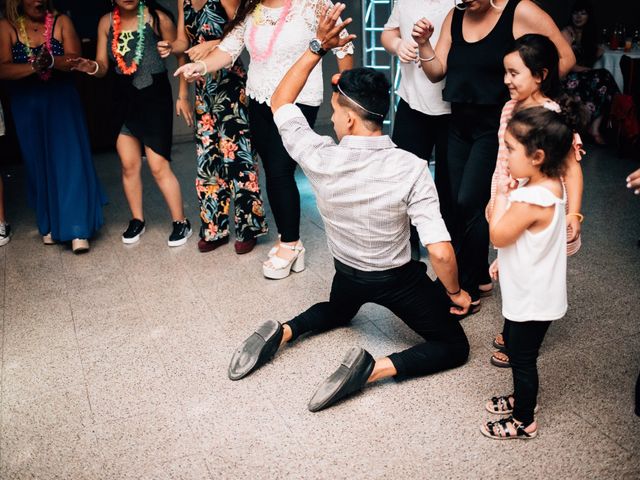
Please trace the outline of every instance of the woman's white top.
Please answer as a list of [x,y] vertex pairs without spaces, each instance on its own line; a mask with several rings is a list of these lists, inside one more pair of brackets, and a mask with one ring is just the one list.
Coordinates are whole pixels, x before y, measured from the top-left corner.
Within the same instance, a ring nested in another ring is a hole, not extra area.
[[[319,17],[325,4],[332,5],[328,0],[292,0],[292,6],[279,35],[273,46],[271,55],[262,61],[258,56],[266,51],[284,7],[271,8],[260,5],[260,14],[254,10],[246,19],[229,33],[218,47],[232,56],[234,63],[246,46],[250,56],[250,63],[248,68],[246,94],[258,102],[270,104],[270,98],[283,77],[290,68],[309,47],[309,43],[316,35]],[[312,72],[296,102],[311,106],[319,106],[323,100],[322,62],[320,62]],[[350,42],[340,49],[333,49],[339,59],[354,52],[354,45]],[[250,41],[251,33],[255,29],[255,45],[252,46]],[[348,33],[344,31],[340,34],[345,37]],[[259,51],[252,51],[253,46]]]
[[[401,80],[398,94],[413,109],[428,115],[443,115],[451,112],[450,104],[442,99],[442,94],[445,84],[445,80],[433,84],[427,77],[419,63],[401,63]],[[412,40],[411,32],[415,23],[424,17],[434,24],[434,31],[430,41],[433,46],[437,44],[443,22],[453,5],[451,0],[397,0],[390,17],[384,27],[385,30],[399,29],[402,40]]]
[[567,255],[566,242],[566,218],[565,213],[566,193],[561,200],[549,190],[540,186],[523,186],[511,192],[507,209],[515,202],[522,202],[545,207],[556,206],[553,219],[548,227],[537,233],[526,231],[511,245],[498,249],[499,278],[503,304],[502,311],[504,317],[512,321],[547,321],[560,319],[565,315],[568,306],[566,284]]

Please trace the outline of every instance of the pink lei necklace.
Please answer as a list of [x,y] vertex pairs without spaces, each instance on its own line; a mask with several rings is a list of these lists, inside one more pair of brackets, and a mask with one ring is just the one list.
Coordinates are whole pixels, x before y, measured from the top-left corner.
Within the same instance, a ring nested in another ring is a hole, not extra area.
[[274,45],[281,33],[292,6],[292,0],[285,0],[281,13],[275,25],[275,28],[269,40],[267,48],[264,52],[259,52],[256,43],[256,34],[259,26],[263,25],[265,22],[262,10],[262,4],[259,4],[254,12],[254,22],[249,35],[249,43],[251,60],[261,62],[269,58],[272,54]]
[[[22,37],[28,59],[31,64],[35,63],[37,58],[33,50],[30,46],[30,40],[26,28],[24,15],[18,19],[18,24],[20,36]],[[45,21],[44,42],[41,48],[45,49],[52,56],[52,50],[51,43],[53,32],[54,14],[51,12],[47,12]],[[50,79],[51,75],[51,67],[45,71],[37,73],[40,78],[45,81]]]

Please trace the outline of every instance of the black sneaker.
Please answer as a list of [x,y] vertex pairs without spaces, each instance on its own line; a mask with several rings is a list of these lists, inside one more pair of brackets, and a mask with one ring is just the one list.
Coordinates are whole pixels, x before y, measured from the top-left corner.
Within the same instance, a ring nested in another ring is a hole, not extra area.
[[135,243],[139,241],[140,237],[145,231],[145,222],[135,218],[130,221],[127,229],[122,235],[122,242],[126,244],[131,244]]
[[168,246],[173,247],[180,246],[186,244],[188,238],[192,235],[192,231],[190,223],[188,219],[183,222],[172,222],[173,230],[169,238],[168,242]]
[[9,224],[7,223],[0,223],[0,246],[3,246],[9,243],[11,235],[11,229]]

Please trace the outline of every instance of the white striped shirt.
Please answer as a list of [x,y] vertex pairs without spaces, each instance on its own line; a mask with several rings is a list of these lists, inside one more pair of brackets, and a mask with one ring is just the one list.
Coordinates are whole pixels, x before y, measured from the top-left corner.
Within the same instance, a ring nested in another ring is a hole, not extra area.
[[416,226],[422,243],[426,245],[451,240],[442,218],[436,189],[426,163],[415,155],[397,148],[388,136],[345,136],[338,145],[331,137],[319,135],[312,130],[299,108],[291,103],[278,109],[274,116],[286,150],[304,171],[316,194],[317,205],[324,221],[329,249],[335,259],[351,267],[364,271],[381,271],[405,265],[411,258],[409,239],[409,222]]

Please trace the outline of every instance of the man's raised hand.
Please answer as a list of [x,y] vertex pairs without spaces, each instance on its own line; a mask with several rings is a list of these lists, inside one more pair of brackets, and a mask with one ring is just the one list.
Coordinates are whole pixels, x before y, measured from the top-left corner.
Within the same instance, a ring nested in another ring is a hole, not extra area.
[[356,38],[356,35],[351,34],[340,37],[341,32],[352,22],[352,18],[348,18],[342,22],[338,23],[341,14],[346,7],[344,3],[336,3],[333,7],[329,8],[328,4],[324,6],[320,15],[318,27],[316,35],[321,42],[323,49],[327,50],[342,47]]

